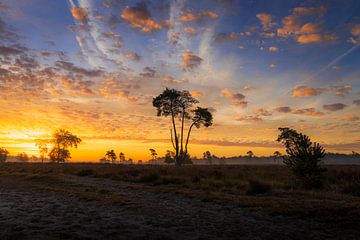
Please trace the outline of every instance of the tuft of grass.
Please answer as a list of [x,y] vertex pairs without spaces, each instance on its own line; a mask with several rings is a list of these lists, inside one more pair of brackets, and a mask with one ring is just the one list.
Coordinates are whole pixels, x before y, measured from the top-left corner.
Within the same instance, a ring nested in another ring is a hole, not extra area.
[[160,178],[159,174],[155,173],[147,173],[143,175],[138,179],[138,182],[145,183],[156,182]]
[[88,176],[94,175],[94,171],[91,169],[82,169],[75,174],[78,176],[83,176],[81,177]]
[[246,194],[249,195],[256,195],[269,193],[271,191],[271,187],[269,184],[261,182],[257,180],[249,180],[249,182],[246,190]]

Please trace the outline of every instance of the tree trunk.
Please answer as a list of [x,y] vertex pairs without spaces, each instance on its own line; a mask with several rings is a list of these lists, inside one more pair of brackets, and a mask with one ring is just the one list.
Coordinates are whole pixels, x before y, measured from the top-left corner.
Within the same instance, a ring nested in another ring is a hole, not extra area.
[[179,164],[179,142],[176,129],[175,118],[172,108],[172,105],[171,108],[171,114],[173,127],[174,131],[175,139],[175,149],[176,151],[175,162],[178,166]]
[[192,129],[195,124],[195,121],[194,124],[193,122],[189,128],[186,141],[185,148],[185,153],[186,155],[188,151],[187,148],[188,144],[190,135]]

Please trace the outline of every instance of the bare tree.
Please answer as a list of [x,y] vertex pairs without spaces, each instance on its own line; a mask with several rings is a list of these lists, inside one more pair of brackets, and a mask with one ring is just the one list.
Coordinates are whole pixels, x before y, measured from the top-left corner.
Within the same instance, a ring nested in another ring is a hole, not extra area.
[[[198,128],[202,125],[209,127],[212,123],[212,116],[208,109],[199,107],[193,110],[194,105],[198,103],[198,100],[191,96],[191,94],[187,91],[181,91],[174,89],[170,89],[166,88],[162,93],[153,99],[153,105],[157,110],[157,115],[160,116],[171,117],[171,121],[172,127],[170,131],[171,139],[172,144],[175,151],[175,158],[174,158],[176,165],[180,165],[190,159],[188,154],[187,147],[191,131],[194,125]],[[185,121],[187,121],[190,120],[191,122],[187,135],[186,140],[184,135],[185,129]],[[177,126],[176,121],[178,118],[180,121],[180,126]]]
[[82,140],[68,131],[63,129],[59,129],[54,132],[51,141],[53,145],[53,147],[50,152],[49,155],[50,159],[54,162],[64,162],[69,159],[71,158],[70,152],[68,149],[72,147],[77,148],[78,145],[81,141]]

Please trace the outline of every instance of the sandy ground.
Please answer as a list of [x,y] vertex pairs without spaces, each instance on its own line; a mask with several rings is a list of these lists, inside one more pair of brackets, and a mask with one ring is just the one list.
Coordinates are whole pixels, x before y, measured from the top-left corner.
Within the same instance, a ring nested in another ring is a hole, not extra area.
[[154,191],[154,187],[145,186],[106,179],[100,179],[87,177],[67,176],[52,178],[17,176],[2,176],[0,178],[0,239],[146,239],[300,239],[359,239],[355,232],[342,233],[334,230],[324,224],[314,221],[308,221],[279,216],[269,216],[259,211],[251,211],[228,204],[219,204],[186,197],[182,194]]

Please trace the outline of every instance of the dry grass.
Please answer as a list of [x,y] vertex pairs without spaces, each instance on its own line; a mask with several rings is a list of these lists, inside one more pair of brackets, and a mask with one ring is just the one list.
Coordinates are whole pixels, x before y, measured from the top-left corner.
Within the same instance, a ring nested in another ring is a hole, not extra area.
[[191,198],[222,203],[229,203],[252,209],[259,209],[270,214],[295,216],[301,218],[314,218],[322,221],[349,227],[358,227],[360,218],[360,166],[328,166],[328,170],[325,174],[325,187],[321,190],[303,190],[296,185],[290,172],[284,166],[185,166],[181,167],[167,166],[133,165],[79,164],[41,164],[7,163],[0,165],[0,174],[23,176],[30,181],[47,183],[50,190],[72,189],[72,194],[90,200],[101,198],[108,193],[98,189],[82,189],[77,186],[68,186],[64,183],[56,182],[58,176],[70,176],[97,178],[104,178],[113,180],[130,182],[149,191],[179,193]]

